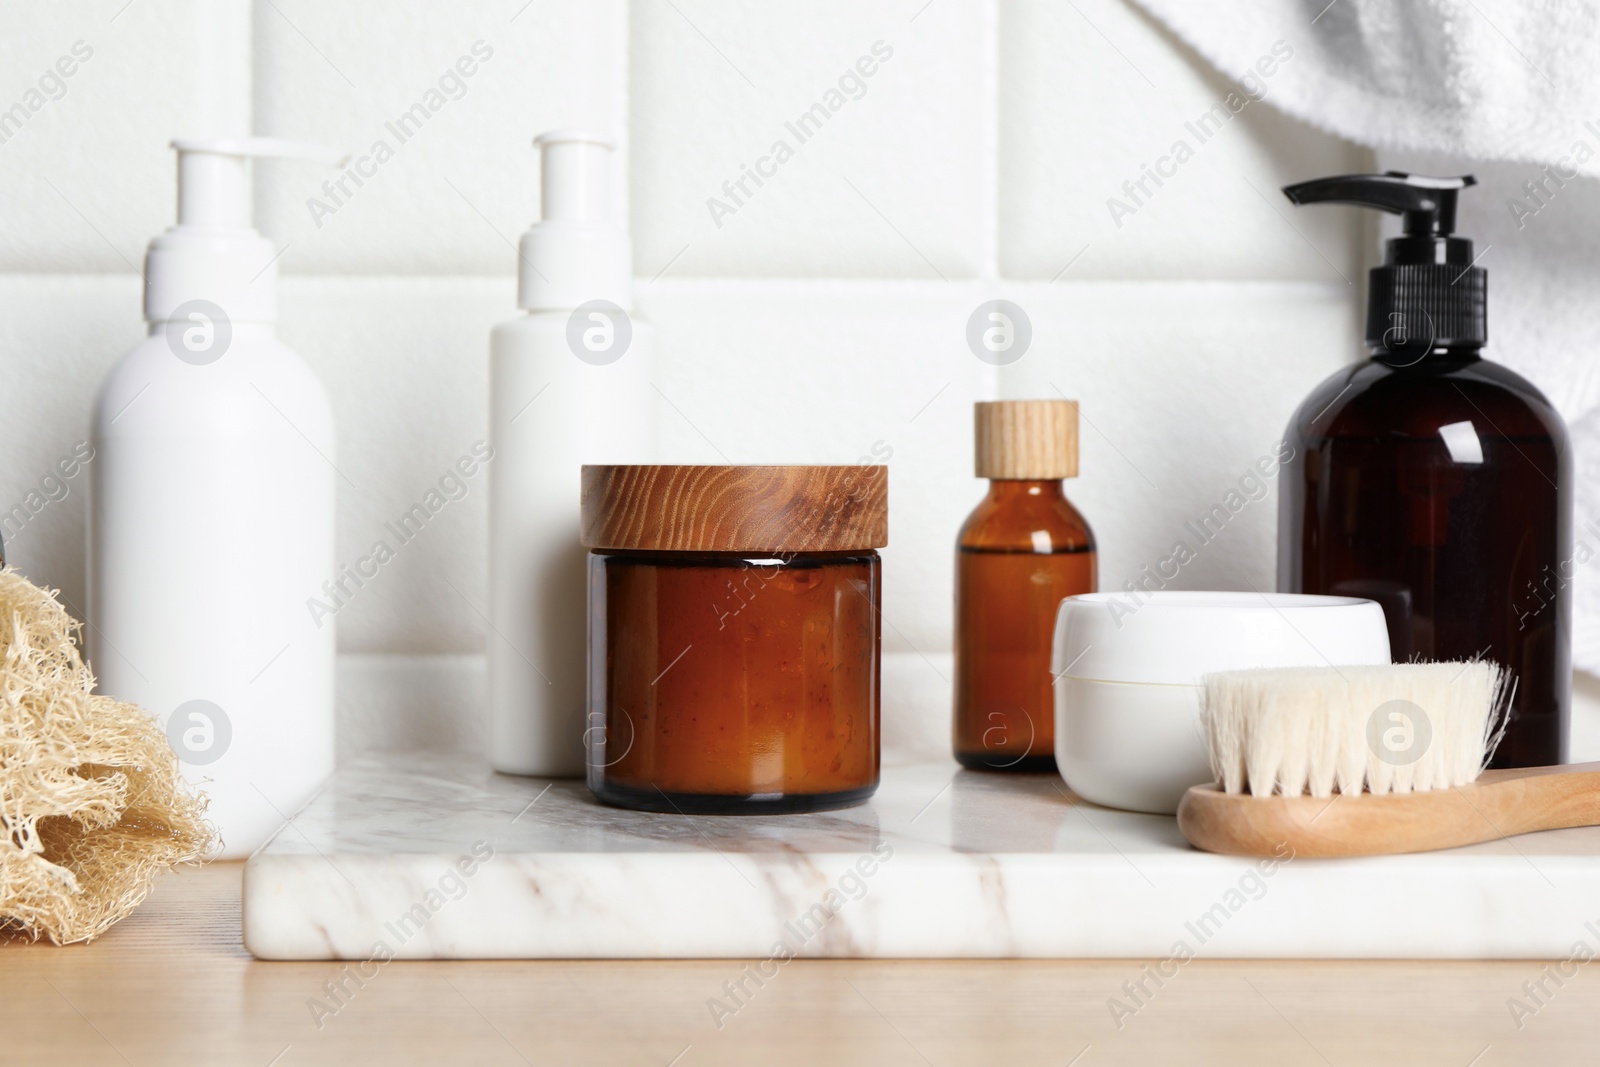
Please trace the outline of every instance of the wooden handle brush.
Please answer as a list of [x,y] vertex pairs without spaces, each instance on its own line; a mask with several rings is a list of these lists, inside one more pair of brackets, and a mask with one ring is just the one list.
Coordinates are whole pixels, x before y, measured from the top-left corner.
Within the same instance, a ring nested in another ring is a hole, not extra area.
[[1462,846],[1540,830],[1600,824],[1600,764],[1483,771],[1502,733],[1509,696],[1503,672],[1491,663],[1473,662],[1224,672],[1207,677],[1202,717],[1217,783],[1188,789],[1177,814],[1180,831],[1195,846],[1212,852],[1251,856],[1282,855],[1285,845],[1298,857],[1336,857],[1417,852]]

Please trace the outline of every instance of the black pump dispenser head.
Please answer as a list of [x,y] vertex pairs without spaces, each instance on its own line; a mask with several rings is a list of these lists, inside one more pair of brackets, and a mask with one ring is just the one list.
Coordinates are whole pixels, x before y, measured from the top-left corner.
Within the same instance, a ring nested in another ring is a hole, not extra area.
[[1472,176],[1437,178],[1391,171],[1381,175],[1346,175],[1319,179],[1285,187],[1282,192],[1296,205],[1329,202],[1369,207],[1403,216],[1403,234],[1386,242],[1384,263],[1370,272],[1366,341],[1377,358],[1402,365],[1412,363],[1438,347],[1480,347],[1486,340],[1486,271],[1473,265],[1473,242],[1454,235],[1458,193],[1476,182]]

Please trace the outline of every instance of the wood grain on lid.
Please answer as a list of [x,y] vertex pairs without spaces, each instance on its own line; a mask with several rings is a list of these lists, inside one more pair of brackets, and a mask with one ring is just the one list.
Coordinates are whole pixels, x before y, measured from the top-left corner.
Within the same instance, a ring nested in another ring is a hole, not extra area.
[[1078,408],[1075,400],[1008,400],[976,403],[975,408],[975,475],[982,478],[1048,480],[1075,477],[1078,472]]
[[581,540],[590,549],[725,552],[821,552],[863,550],[887,545],[887,467],[870,465],[802,466],[585,465],[582,471]]

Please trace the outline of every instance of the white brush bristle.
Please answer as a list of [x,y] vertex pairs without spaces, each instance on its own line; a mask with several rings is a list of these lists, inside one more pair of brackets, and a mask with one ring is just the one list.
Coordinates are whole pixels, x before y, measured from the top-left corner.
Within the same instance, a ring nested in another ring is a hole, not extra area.
[[1510,698],[1505,671],[1491,662],[1473,661],[1317,668],[1274,668],[1216,673],[1205,676],[1202,719],[1213,771],[1227,793],[1330,796],[1335,792],[1405,793],[1464,785],[1479,777],[1504,729],[1504,709]]

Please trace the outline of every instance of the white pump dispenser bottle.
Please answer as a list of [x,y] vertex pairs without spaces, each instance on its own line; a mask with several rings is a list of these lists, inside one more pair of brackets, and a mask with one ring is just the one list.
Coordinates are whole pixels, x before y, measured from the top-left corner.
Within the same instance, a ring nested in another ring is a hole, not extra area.
[[580,467],[586,463],[649,463],[655,444],[656,406],[650,381],[655,359],[653,330],[631,315],[631,253],[627,234],[613,219],[610,198],[612,145],[606,139],[573,130],[540,135],[542,219],[522,237],[519,249],[519,305],[527,313],[497,325],[491,335],[490,620],[488,640],[490,760],[498,771],[527,775],[578,776],[584,772],[586,561],[579,539]]
[[228,858],[248,855],[302,804],[334,767],[334,620],[314,615],[308,604],[334,572],[335,438],[329,399],[306,362],[275,339],[277,250],[250,225],[248,159],[267,156],[339,164],[339,152],[265,137],[213,141],[173,141],[178,153],[178,224],[151,242],[146,261],[145,311],[149,336],[109,370],[93,415],[90,485],[88,650],[101,693],[145,707],[162,721],[188,779],[204,788]]

